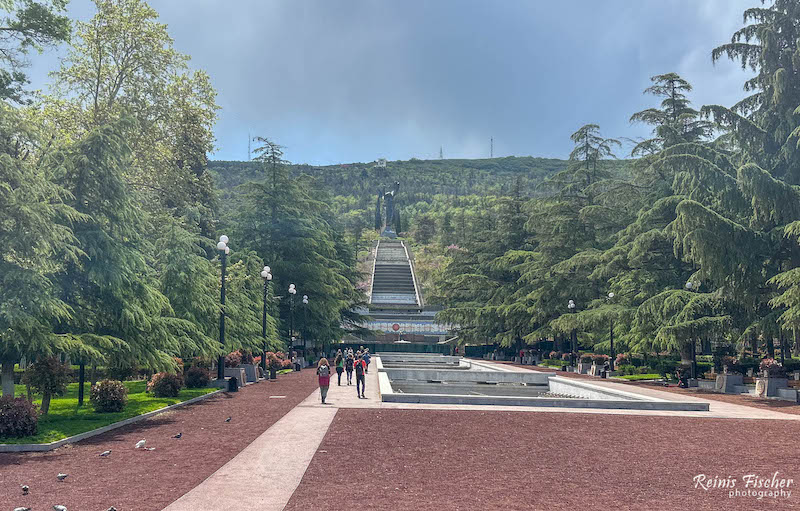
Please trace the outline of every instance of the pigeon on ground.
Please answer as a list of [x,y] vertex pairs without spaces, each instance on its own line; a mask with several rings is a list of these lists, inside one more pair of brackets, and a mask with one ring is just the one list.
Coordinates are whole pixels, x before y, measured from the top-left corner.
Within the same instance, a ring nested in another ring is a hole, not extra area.
[[173,436],[173,438],[178,439],[180,439],[182,437],[182,433],[183,432],[179,433],[178,434]]
[[15,511],[31,511],[31,508],[25,507],[18,507],[13,510]]
[[145,447],[145,450],[150,451],[156,450],[155,449],[155,447]]
[[103,452],[98,456],[105,457],[106,457],[110,455],[111,454],[111,450],[107,450]]
[[116,508],[112,506],[113,507],[108,508],[108,510],[106,511],[117,511],[117,509]]
[[24,495],[28,495],[29,491],[29,486],[27,485],[22,485],[21,487],[23,494]]
[[53,508],[56,511],[68,511],[66,507],[62,505],[54,505]]
[[144,448],[145,446],[146,441],[147,440],[143,439],[141,440],[135,444],[135,448],[137,449]]
[[64,473],[59,473],[58,475],[57,473],[57,478],[59,481],[63,481],[67,478],[68,474]]
[[232,418],[232,417],[229,416],[226,420],[225,418],[225,422],[231,422]]

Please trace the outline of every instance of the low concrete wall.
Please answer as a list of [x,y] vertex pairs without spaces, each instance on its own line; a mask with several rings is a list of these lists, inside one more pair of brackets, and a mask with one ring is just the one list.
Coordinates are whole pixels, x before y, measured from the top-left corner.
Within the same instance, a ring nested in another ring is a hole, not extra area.
[[569,378],[554,376],[549,379],[549,388],[551,392],[573,396],[577,398],[594,400],[623,399],[635,401],[643,400],[660,401],[665,400],[654,398],[647,398],[641,395],[634,393],[604,388],[588,383]]
[[385,362],[400,363],[398,362],[421,363],[449,364],[458,365],[463,357],[455,356],[450,356],[434,354],[406,353],[390,353],[382,352],[377,354]]
[[581,408],[653,410],[694,411],[709,411],[709,403],[692,402],[615,400],[603,399],[571,399],[549,398],[463,395],[392,393],[382,395],[382,401],[387,402],[411,403],[446,404],[513,406],[546,407]]
[[528,383],[541,385],[547,384],[549,376],[554,376],[554,373],[549,373],[530,371],[507,372],[495,371],[467,371],[455,369],[422,369],[410,368],[406,369],[394,368],[383,368],[390,380],[446,381],[459,382],[504,383]]

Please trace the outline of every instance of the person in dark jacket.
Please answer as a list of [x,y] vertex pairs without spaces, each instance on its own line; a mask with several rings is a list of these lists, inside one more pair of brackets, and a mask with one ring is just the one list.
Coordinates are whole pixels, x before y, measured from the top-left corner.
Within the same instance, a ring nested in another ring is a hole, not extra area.
[[366,398],[364,393],[365,391],[365,383],[366,363],[360,354],[355,361],[354,371],[356,376],[356,381],[357,393],[360,398]]
[[338,386],[341,386],[341,377],[344,370],[344,358],[342,354],[341,350],[338,350],[335,357],[334,361],[334,365],[335,365],[338,378]]
[[352,385],[352,378],[354,367],[355,360],[352,353],[349,353],[345,361],[345,368],[347,375],[347,386]]
[[327,359],[323,357],[319,361],[317,369],[317,373],[319,380],[320,393],[322,404],[326,404],[326,399],[330,383],[331,369]]

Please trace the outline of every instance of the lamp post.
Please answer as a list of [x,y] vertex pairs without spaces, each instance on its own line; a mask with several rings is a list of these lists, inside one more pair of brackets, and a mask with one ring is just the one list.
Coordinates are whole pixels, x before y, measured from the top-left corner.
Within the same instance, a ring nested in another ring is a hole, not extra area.
[[[697,377],[696,353],[696,340],[692,337],[691,344],[691,378],[694,379]],[[692,282],[691,280],[686,282],[685,287],[688,291],[693,292],[698,292],[700,285],[698,282]]]
[[[571,332],[571,353],[570,358],[572,367],[576,366],[576,360],[575,360],[577,349],[577,345],[576,332],[574,326]],[[576,312],[576,306],[574,300],[570,299],[567,306],[570,313],[573,314]]]
[[293,348],[294,340],[293,334],[294,332],[294,311],[293,304],[294,296],[297,291],[294,284],[290,284],[288,290],[290,301],[289,300],[290,314],[290,326],[288,334],[288,338],[290,341],[289,351]]
[[307,295],[303,295],[302,299],[303,309],[303,328],[301,333],[303,340],[304,352],[306,348],[307,336],[307,308],[309,300]]
[[216,249],[221,252],[221,282],[220,299],[221,305],[219,323],[219,336],[222,352],[219,357],[218,364],[218,372],[217,376],[218,380],[224,380],[224,368],[225,358],[224,354],[225,338],[225,302],[226,304],[225,288],[227,257],[230,251],[227,245],[229,238],[225,235],[221,235]]
[[[614,370],[615,357],[613,329],[613,315],[610,314],[609,319],[610,346],[610,359],[609,366],[610,372]],[[613,292],[608,292],[608,297],[609,303],[615,296]]]
[[271,268],[265,265],[260,274],[264,282],[263,297],[262,326],[263,352],[261,362],[261,366],[264,373],[266,376],[267,366],[266,356],[267,350],[267,335],[266,331],[267,323],[267,308],[269,289],[269,284],[272,279]]

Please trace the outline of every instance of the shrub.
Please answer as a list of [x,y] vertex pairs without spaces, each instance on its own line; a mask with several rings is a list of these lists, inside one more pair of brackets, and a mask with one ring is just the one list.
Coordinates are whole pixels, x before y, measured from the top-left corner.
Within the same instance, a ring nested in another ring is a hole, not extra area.
[[631,375],[636,373],[636,367],[630,364],[623,364],[621,365],[616,365],[615,367],[617,372],[621,375]]
[[591,363],[593,360],[594,355],[590,353],[584,353],[580,355],[580,362],[586,364]]
[[609,359],[610,358],[606,355],[602,354],[594,354],[592,358],[592,362],[597,365],[604,365]]
[[728,372],[734,374],[744,374],[743,367],[737,358],[733,356],[723,356],[720,360],[720,365],[723,370],[727,367]]
[[269,367],[278,370],[283,368],[283,361],[274,354],[271,354],[268,359],[269,365]]
[[561,360],[565,362],[567,362],[571,361],[571,354],[569,353],[563,353],[561,356]]
[[202,388],[208,386],[211,378],[208,370],[202,367],[193,366],[189,368],[185,373],[185,383],[188,388]]
[[615,366],[629,365],[633,365],[630,356],[624,353],[621,353],[616,356],[615,362]]
[[90,401],[97,412],[121,412],[127,402],[127,389],[121,381],[111,380],[103,380],[92,386],[90,394]]
[[107,372],[109,379],[114,380],[122,381],[131,380],[134,376],[138,374],[138,367],[132,366],[118,366],[114,367],[108,367]]
[[560,353],[556,351],[551,351],[548,358],[552,359],[556,359],[560,358]]
[[247,351],[244,351],[240,350],[239,352],[241,356],[241,364],[253,364],[254,362],[254,358],[251,352]]
[[289,369],[293,368],[293,365],[291,361],[285,359],[281,361],[281,369]]
[[22,437],[35,435],[37,431],[39,412],[34,404],[23,398],[15,398],[11,396],[6,396],[0,399],[0,437]]
[[225,366],[231,368],[236,367],[242,363],[242,356],[239,351],[235,351],[228,354],[225,358]]
[[153,375],[147,386],[147,391],[152,393],[156,397],[177,397],[179,392],[184,385],[182,376],[176,374],[161,372]]
[[38,360],[26,370],[22,380],[24,384],[29,385],[36,392],[42,394],[42,399],[41,412],[46,415],[49,410],[50,399],[54,395],[61,395],[66,391],[66,387],[69,380],[69,369],[67,365],[62,363],[55,357],[42,358]]
[[784,368],[779,362],[774,359],[770,358],[764,358],[760,364],[759,369],[767,375],[775,377],[775,376],[779,377],[784,376],[785,372]]

